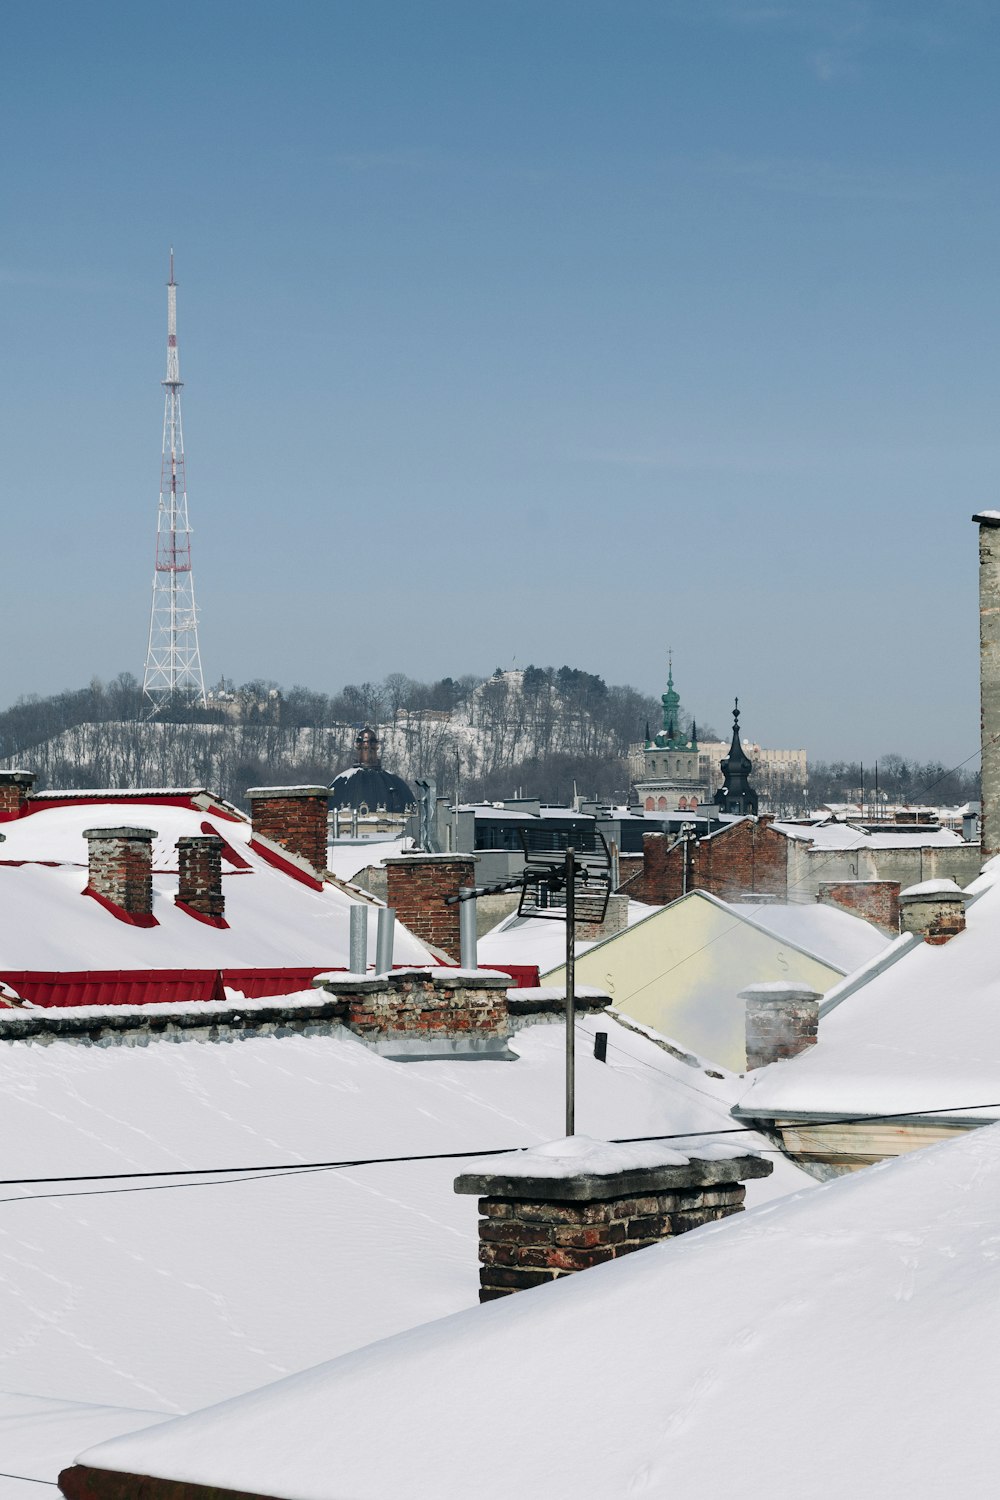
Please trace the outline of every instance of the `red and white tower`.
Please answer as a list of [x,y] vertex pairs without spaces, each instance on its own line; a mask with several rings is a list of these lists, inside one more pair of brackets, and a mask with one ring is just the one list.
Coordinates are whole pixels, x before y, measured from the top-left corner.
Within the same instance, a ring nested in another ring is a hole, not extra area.
[[176,701],[207,704],[199,647],[187,499],[181,407],[173,249],[171,248],[168,305],[167,372],[164,381],[165,399],[156,554],[148,644],[143,684],[144,695],[151,703],[154,711]]

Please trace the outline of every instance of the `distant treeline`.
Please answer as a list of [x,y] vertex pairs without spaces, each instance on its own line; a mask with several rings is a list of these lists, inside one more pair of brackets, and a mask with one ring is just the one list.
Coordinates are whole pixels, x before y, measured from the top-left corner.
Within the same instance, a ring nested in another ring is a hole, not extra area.
[[179,701],[151,717],[138,680],[131,674],[48,697],[25,697],[0,715],[0,759],[37,771],[39,783],[54,787],[204,784],[239,802],[248,786],[271,780],[328,781],[351,761],[355,729],[369,723],[380,732],[385,766],[408,778],[431,777],[446,795],[458,790],[465,798],[509,796],[516,789],[555,800],[572,795],[575,781],[583,794],[622,797],[628,789],[627,750],[660,708],[656,700],[577,668],[532,667],[516,672],[497,671],[487,680],[472,675],[423,683],[396,672],[377,683],[349,684],[333,695],[259,679],[238,686],[223,679],[211,692],[209,707]]
[[[0,714],[0,760],[36,771],[40,784],[56,788],[155,785],[205,785],[240,803],[248,786],[274,781],[326,782],[351,762],[356,728],[369,723],[380,732],[385,766],[409,779],[427,777],[436,781],[442,796],[458,792],[464,799],[496,799],[520,793],[553,802],[569,800],[573,792],[621,801],[629,789],[627,747],[660,721],[660,701],[577,668],[529,666],[522,671],[444,678],[426,684],[396,672],[377,683],[348,684],[332,695],[257,678],[241,685],[223,679],[212,691],[209,708],[178,702],[151,720],[140,682],[131,674],[47,697],[27,696]],[[877,762],[881,800],[956,804],[978,797],[978,772],[887,754]],[[811,762],[808,787],[759,776],[757,786],[774,812],[788,817],[827,802],[858,802],[862,791],[862,766],[856,762]],[[875,767],[864,766],[865,804],[874,804]],[[711,741],[715,732],[703,724],[699,737]]]

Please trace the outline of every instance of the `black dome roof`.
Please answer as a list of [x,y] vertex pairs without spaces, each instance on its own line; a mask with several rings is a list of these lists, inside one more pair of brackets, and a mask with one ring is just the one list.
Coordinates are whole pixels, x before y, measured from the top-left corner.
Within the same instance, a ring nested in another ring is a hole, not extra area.
[[330,804],[332,808],[348,807],[359,809],[363,806],[372,812],[381,807],[392,813],[402,813],[415,804],[416,798],[407,783],[401,778],[377,766],[353,766],[337,775],[330,785]]

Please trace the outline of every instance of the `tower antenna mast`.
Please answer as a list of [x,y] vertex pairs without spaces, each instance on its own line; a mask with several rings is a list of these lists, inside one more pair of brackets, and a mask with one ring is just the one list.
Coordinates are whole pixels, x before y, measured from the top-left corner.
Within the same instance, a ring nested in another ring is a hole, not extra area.
[[155,564],[149,634],[142,692],[153,714],[176,702],[207,706],[198,638],[197,619],[191,558],[191,529],[189,525],[181,405],[174,268],[174,253],[171,247],[169,280],[167,284],[168,330],[162,453]]

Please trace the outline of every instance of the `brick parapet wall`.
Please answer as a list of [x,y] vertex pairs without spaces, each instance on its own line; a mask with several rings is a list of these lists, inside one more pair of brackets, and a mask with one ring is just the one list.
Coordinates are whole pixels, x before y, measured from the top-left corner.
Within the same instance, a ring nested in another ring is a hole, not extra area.
[[629,855],[619,855],[619,883],[617,890],[621,891],[625,886],[630,884],[636,877],[642,874],[644,862],[642,854],[631,854]]
[[177,842],[179,873],[177,901],[207,918],[220,919],[224,916],[225,902],[222,886],[222,851],[225,843],[221,838],[213,835],[181,837]]
[[86,830],[83,835],[88,841],[88,888],[100,897],[132,916],[144,917],[152,914],[152,842],[156,835],[153,829],[119,827]]
[[506,996],[509,979],[488,973],[475,977],[446,970],[403,970],[368,981],[331,975],[313,982],[344,1004],[344,1024],[364,1041],[403,1039],[430,1040],[447,1037],[506,1039],[512,1031]]
[[308,862],[319,874],[326,870],[327,862],[328,792],[326,787],[303,787],[299,788],[251,788],[246,795],[250,801],[253,832],[261,835]]
[[696,887],[726,900],[750,893],[787,897],[787,839],[770,826],[770,819],[744,818],[705,838],[671,842],[670,836],[658,833],[643,835],[643,875],[628,882],[627,895],[654,905],[668,904]]
[[460,958],[460,909],[458,904],[445,905],[445,897],[456,894],[460,888],[474,886],[475,856],[454,856],[414,855],[385,860],[387,875],[387,904],[396,910],[398,920],[417,937],[443,952],[456,961]]
[[748,1071],[796,1056],[817,1043],[818,1035],[820,993],[790,984],[780,987],[764,984],[750,987],[739,993],[745,1004],[746,1046],[746,1066]]
[[769,1175],[773,1165],[758,1157],[740,1157],[726,1161],[690,1159],[687,1165],[630,1169],[600,1176],[581,1175],[555,1179],[509,1178],[498,1172],[460,1176],[454,1185],[459,1193],[480,1192],[479,1219],[480,1302],[491,1301],[621,1257],[743,1210],[746,1196],[741,1179]]
[[579,941],[600,941],[624,931],[628,924],[628,907],[629,899],[627,893],[612,893],[609,898],[606,915],[601,922],[576,922],[576,935]]
[[818,887],[817,896],[820,903],[833,906],[863,918],[888,932],[898,933],[900,918],[900,882],[888,880],[860,881],[821,882]]

